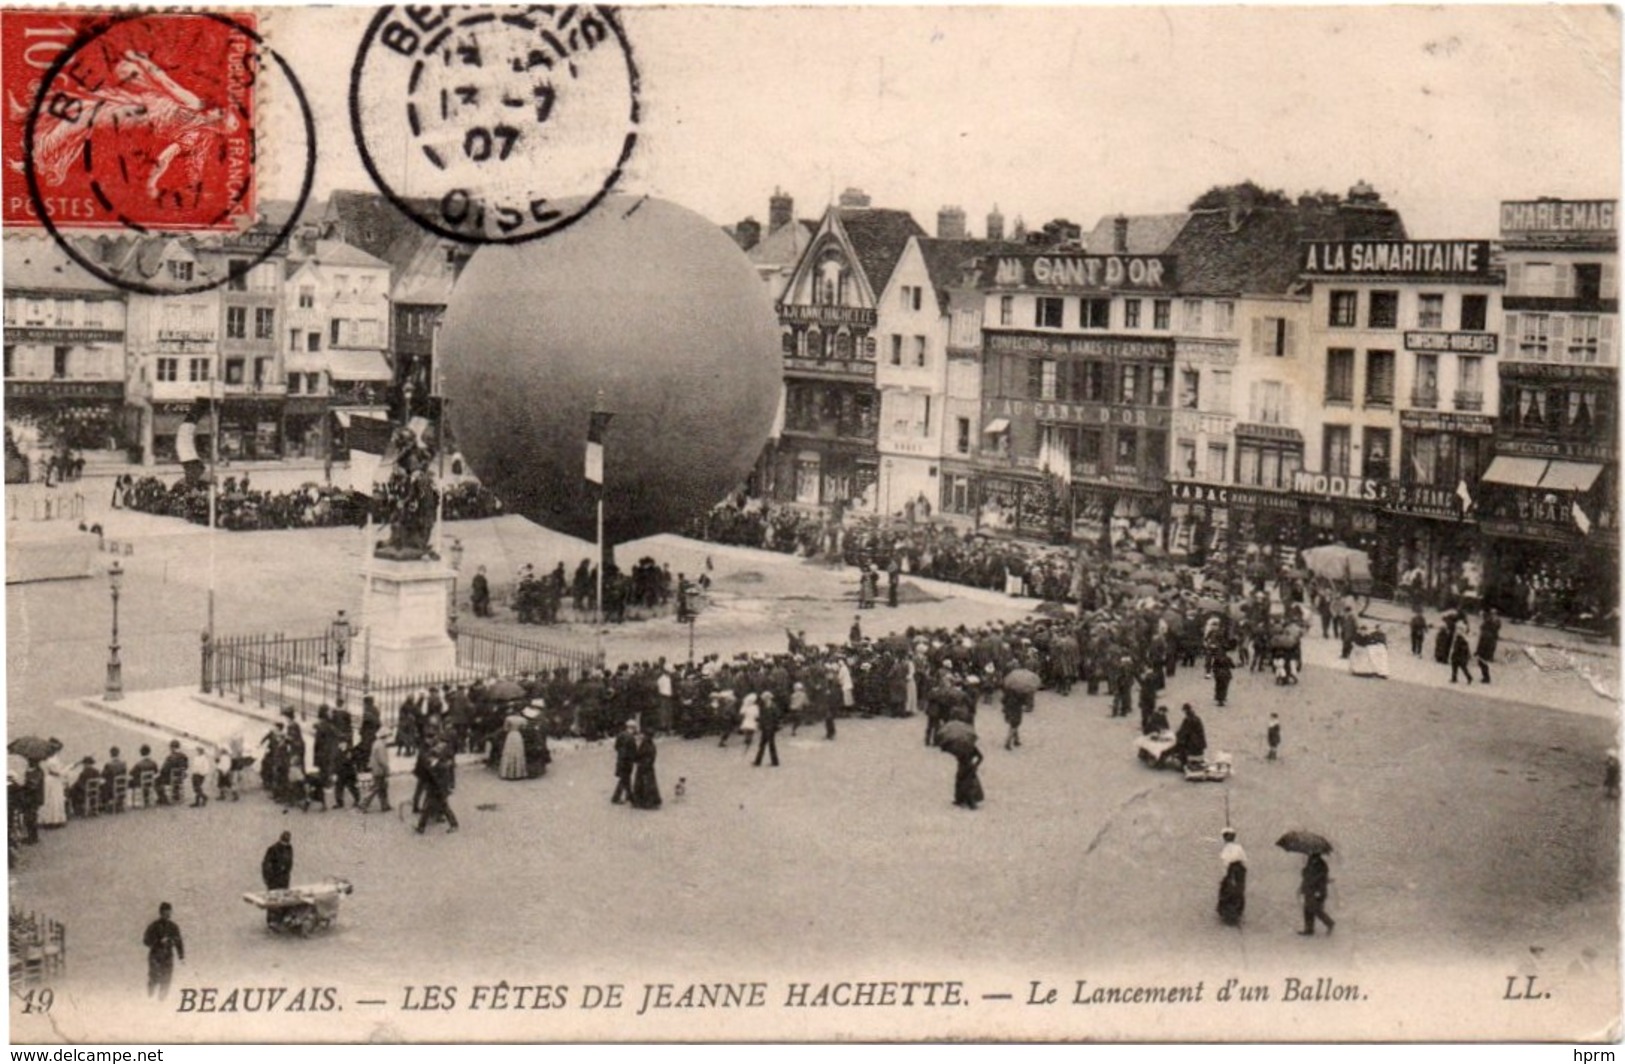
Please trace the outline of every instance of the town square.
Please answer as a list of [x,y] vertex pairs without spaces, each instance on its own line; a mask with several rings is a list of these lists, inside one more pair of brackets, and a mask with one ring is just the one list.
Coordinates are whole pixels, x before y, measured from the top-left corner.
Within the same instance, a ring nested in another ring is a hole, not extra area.
[[[681,138],[677,86],[712,84],[655,31],[800,29],[814,39],[879,18],[909,40],[891,75],[878,63],[878,130],[899,83],[932,86],[929,12],[290,10],[257,19],[150,12],[95,22],[7,11],[0,44],[61,36],[31,93],[79,93],[102,62],[124,79],[105,107],[148,107],[126,138],[161,137],[159,95],[194,109],[172,152],[140,149],[62,106],[12,121],[5,226],[6,662],[13,1041],[296,1042],[815,1041],[1611,1041],[1619,1024],[1618,295],[1617,94],[1574,92],[1599,154],[1573,155],[1574,130],[1552,131],[1552,155],[1444,191],[1375,146],[1313,165],[1291,154],[1192,167],[1153,194],[1106,170],[1057,202],[1002,168],[995,200],[970,164],[960,180],[839,164],[732,191],[724,203],[645,162]],[[1387,30],[1356,13],[1283,15],[1282,40],[1388,33],[1441,64],[1484,37],[1550,42],[1534,11],[1411,13]],[[209,170],[263,105],[283,170],[187,201],[179,159]],[[1140,12],[988,12],[999,25],[1128,32]],[[1167,14],[1224,36],[1257,15]],[[945,11],[936,32],[958,43],[978,16]],[[1617,76],[1617,32],[1587,25]],[[346,98],[310,75],[353,67]],[[84,180],[88,219],[61,206]],[[1244,75],[1213,75],[1242,100]]]

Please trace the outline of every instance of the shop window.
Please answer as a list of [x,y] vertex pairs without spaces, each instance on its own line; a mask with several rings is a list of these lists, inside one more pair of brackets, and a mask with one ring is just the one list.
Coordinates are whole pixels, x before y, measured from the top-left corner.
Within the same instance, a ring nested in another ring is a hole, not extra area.
[[1366,376],[1364,401],[1366,406],[1392,407],[1394,402],[1395,384],[1395,355],[1393,351],[1372,350],[1367,352]]
[[1460,322],[1460,329],[1464,331],[1481,331],[1487,328],[1487,315],[1488,297],[1484,295],[1463,295],[1461,299]]
[[[1236,484],[1278,489],[1291,489],[1294,476],[1302,467],[1302,454],[1298,446],[1257,441],[1246,441],[1238,444],[1238,456]],[[1209,450],[1210,462],[1210,480],[1225,480],[1224,463],[1228,456],[1223,445],[1212,445]]]
[[159,357],[156,362],[156,380],[160,382],[177,382],[179,375],[179,359],[172,357]]
[[1358,295],[1357,291],[1336,290],[1329,292],[1329,309],[1328,326],[1340,328],[1352,328],[1357,325]]
[[1125,299],[1124,304],[1124,328],[1129,329],[1139,329],[1141,325],[1141,315],[1142,299]]
[[1261,449],[1255,444],[1243,443],[1238,446],[1238,460],[1237,483],[1244,485],[1258,486],[1262,485],[1261,476]]
[[1091,298],[1080,299],[1080,321],[1081,327],[1089,329],[1109,329],[1111,301],[1107,299]]
[[1059,297],[1039,296],[1036,301],[1035,325],[1040,328],[1061,328],[1063,323],[1064,300]]
[[1153,300],[1153,330],[1166,331],[1170,329],[1171,315],[1171,300],[1163,299]]
[[1409,462],[1402,467],[1401,476],[1407,482],[1423,485],[1431,485],[1438,483],[1437,474],[1439,463],[1439,435],[1435,433],[1410,433],[1409,446],[1410,450]]
[[1103,433],[1099,430],[1084,429],[1079,432],[1077,439],[1077,448],[1074,454],[1073,470],[1075,474],[1090,477],[1100,477],[1103,442]]
[[1324,470],[1327,474],[1347,476],[1350,472],[1351,460],[1351,431],[1349,426],[1325,426],[1323,432],[1323,449],[1322,462]]
[[1327,353],[1325,401],[1329,403],[1352,403],[1354,390],[1354,350],[1345,348],[1331,348]]
[[1436,330],[1444,328],[1444,297],[1442,293],[1421,293],[1418,298],[1417,328],[1427,330]]
[[1368,309],[1368,326],[1373,329],[1392,329],[1398,327],[1398,307],[1399,297],[1397,291],[1373,291],[1369,294]]

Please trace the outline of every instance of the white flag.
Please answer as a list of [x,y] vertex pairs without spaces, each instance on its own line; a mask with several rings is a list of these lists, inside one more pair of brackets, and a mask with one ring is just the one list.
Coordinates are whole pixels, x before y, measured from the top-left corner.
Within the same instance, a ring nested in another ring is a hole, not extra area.
[[1571,514],[1575,523],[1579,527],[1583,534],[1588,535],[1591,530],[1592,522],[1576,501],[1571,504]]
[[1462,512],[1465,513],[1471,510],[1473,506],[1473,500],[1466,483],[1465,478],[1459,481],[1455,494],[1460,499],[1462,506]]

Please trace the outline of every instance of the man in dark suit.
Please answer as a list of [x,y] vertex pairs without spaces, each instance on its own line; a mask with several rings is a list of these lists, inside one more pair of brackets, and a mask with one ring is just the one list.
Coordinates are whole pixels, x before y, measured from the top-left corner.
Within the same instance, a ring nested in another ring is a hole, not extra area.
[[126,789],[128,784],[129,768],[122,758],[119,747],[111,747],[109,753],[109,757],[102,767],[103,791],[104,802],[117,803],[116,811],[122,811],[124,799],[118,796],[115,781],[120,777],[126,777]]
[[774,694],[770,691],[763,691],[760,697],[761,709],[758,723],[759,729],[758,750],[753,766],[761,766],[764,753],[771,753],[771,767],[779,767],[779,758],[776,747],[776,733],[780,726],[782,717],[782,711]]
[[[267,891],[284,890],[290,887],[294,856],[291,841],[291,833],[284,831],[276,842],[269,846],[262,859],[262,879]],[[280,927],[286,909],[266,908],[267,927]]]
[[1325,911],[1325,903],[1329,890],[1329,869],[1323,856],[1317,853],[1310,855],[1303,870],[1299,892],[1303,898],[1304,928],[1298,934],[1313,937],[1317,919],[1325,924],[1328,936],[1335,930],[1335,922]]
[[617,781],[615,790],[612,797],[612,804],[624,804],[631,796],[632,777],[638,743],[637,724],[636,720],[628,720],[622,731],[615,739],[615,774]]
[[484,565],[480,566],[472,580],[471,591],[471,602],[474,614],[478,617],[491,617],[489,584]]

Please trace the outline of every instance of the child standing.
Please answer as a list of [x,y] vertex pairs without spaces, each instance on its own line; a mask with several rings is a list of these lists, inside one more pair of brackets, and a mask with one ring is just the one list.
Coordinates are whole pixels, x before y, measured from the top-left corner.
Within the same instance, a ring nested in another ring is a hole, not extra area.
[[1267,730],[1267,740],[1268,748],[1267,759],[1273,761],[1278,760],[1278,750],[1281,739],[1281,729],[1278,714],[1272,712],[1269,716],[1269,722]]

